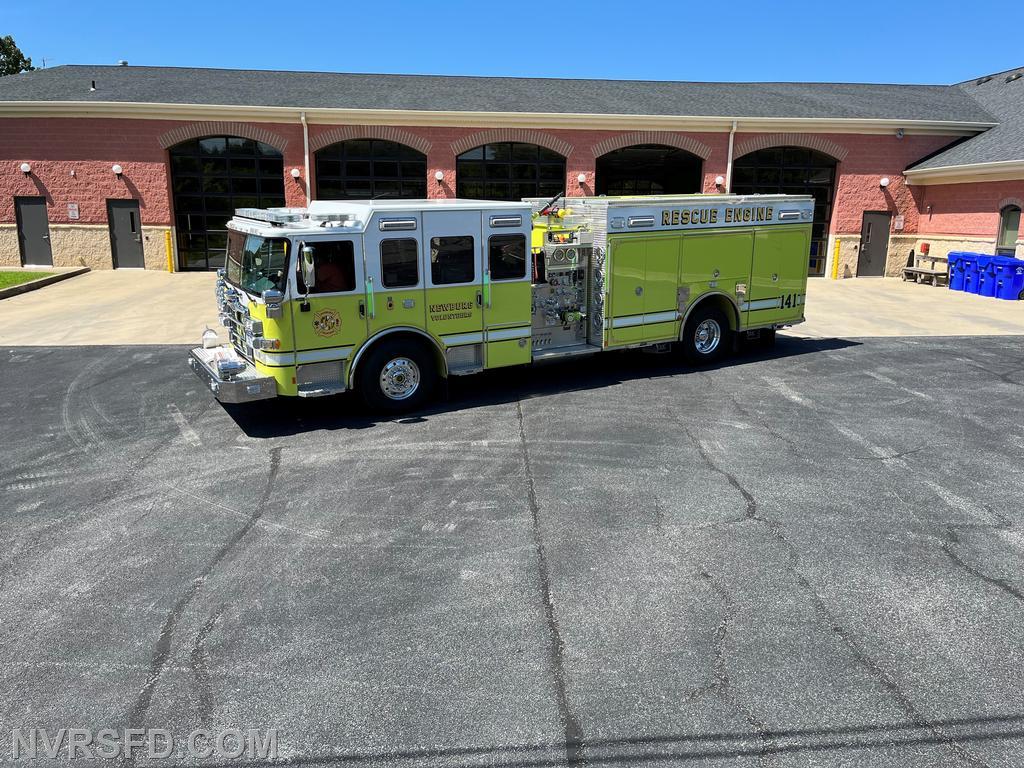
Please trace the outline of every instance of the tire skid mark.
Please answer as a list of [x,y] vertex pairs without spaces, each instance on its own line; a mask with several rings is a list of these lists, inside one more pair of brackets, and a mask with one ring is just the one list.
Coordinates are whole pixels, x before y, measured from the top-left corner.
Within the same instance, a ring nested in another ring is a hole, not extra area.
[[570,706],[567,693],[564,663],[565,644],[558,622],[553,602],[550,581],[550,573],[540,525],[540,510],[525,432],[524,416],[521,401],[517,400],[516,404],[521,450],[532,522],[532,531],[538,563],[544,611],[550,643],[550,657],[556,690],[559,715],[563,729],[566,760],[569,765],[583,764],[585,746],[581,727]]
[[194,578],[169,611],[162,626],[150,664],[147,678],[127,716],[128,728],[141,728],[151,704],[154,690],[168,664],[171,653],[171,644],[178,623],[185,610],[201,589],[214,570],[234,549],[257,524],[267,508],[267,502],[273,490],[280,467],[281,447],[270,449],[270,466],[265,487],[246,523],[231,536],[217,551],[198,576]]
[[204,623],[193,642],[189,660],[189,668],[192,674],[196,691],[199,719],[202,726],[208,729],[212,726],[213,700],[213,692],[210,673],[210,657],[206,642],[213,629],[220,619],[223,612],[219,611]]

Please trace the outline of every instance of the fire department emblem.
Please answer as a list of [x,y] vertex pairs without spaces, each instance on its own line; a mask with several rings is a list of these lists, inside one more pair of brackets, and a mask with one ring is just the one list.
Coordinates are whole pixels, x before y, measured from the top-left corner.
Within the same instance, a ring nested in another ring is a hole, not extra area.
[[334,335],[341,329],[341,320],[339,314],[334,309],[324,309],[315,313],[313,319],[313,327],[314,331],[318,336],[327,337]]

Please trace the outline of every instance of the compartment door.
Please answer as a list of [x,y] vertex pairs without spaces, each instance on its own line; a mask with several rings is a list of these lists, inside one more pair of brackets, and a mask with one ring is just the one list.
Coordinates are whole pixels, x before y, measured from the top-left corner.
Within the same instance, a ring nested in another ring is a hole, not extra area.
[[746,308],[746,324],[752,327],[794,320],[802,316],[807,276],[807,261],[809,250],[809,227],[800,225],[793,227],[762,228],[755,231],[750,283]]
[[610,290],[610,310],[606,314],[610,327],[610,344],[615,345],[642,341],[644,334],[643,323],[646,262],[646,239],[615,239],[613,243],[610,237],[609,250],[611,265],[609,272]]
[[679,258],[681,239],[677,234],[670,237],[651,238],[646,240],[643,305],[644,319],[644,340],[653,341],[679,338],[678,291]]

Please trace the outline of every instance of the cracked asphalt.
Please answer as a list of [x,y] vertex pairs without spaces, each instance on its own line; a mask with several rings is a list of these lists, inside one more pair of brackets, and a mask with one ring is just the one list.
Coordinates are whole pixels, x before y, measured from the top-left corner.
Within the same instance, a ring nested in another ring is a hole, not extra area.
[[[694,372],[667,355],[624,353],[452,381],[447,400],[417,417],[368,419],[353,396],[226,409],[215,402],[186,367],[184,347],[1,348],[0,581],[0,760],[11,762],[11,728],[163,728],[182,738],[196,728],[276,728],[280,761],[297,765],[438,766],[1024,766],[1024,348],[1021,337],[809,339],[781,336],[775,351],[748,350],[730,365]],[[258,766],[261,760],[211,758],[206,764]],[[185,754],[152,764],[195,763]]]

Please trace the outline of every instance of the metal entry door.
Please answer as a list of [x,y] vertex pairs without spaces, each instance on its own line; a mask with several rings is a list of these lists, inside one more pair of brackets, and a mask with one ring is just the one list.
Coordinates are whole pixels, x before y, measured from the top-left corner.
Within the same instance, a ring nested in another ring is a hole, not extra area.
[[865,211],[863,215],[857,276],[884,276],[886,266],[891,218],[891,214],[887,212],[879,212]]
[[144,261],[139,204],[137,200],[107,200],[107,206],[114,268],[144,268]]
[[51,266],[53,262],[47,216],[46,202],[44,197],[15,197],[17,228],[22,264],[33,266]]

